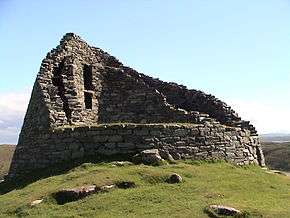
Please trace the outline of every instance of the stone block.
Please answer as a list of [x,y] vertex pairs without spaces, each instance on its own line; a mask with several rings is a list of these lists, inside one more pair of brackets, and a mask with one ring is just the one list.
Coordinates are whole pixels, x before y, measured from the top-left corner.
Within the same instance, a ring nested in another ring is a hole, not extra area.
[[176,129],[173,133],[174,136],[179,136],[183,137],[187,135],[188,135],[188,130],[186,129]]
[[97,135],[92,137],[94,142],[99,143],[107,142],[108,140],[108,136],[104,135]]
[[122,142],[120,143],[121,142],[117,143],[117,147],[122,148],[130,149],[134,149],[135,148],[135,144],[131,142]]
[[123,137],[120,135],[111,135],[113,136],[108,136],[108,141],[111,142],[122,142],[123,141]]

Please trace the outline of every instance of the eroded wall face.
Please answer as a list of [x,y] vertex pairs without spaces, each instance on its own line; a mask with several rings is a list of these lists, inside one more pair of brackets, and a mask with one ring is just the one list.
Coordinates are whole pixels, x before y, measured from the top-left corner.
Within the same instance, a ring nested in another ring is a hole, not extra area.
[[102,88],[101,81],[102,81],[101,74],[103,70],[101,57],[97,53],[101,51],[93,49],[84,42],[75,40],[72,39],[64,42],[54,50],[51,51],[43,61],[36,81],[40,84],[40,89],[44,97],[43,98],[48,111],[49,120],[48,121],[48,126],[52,128],[67,125],[80,125],[96,123],[98,119],[99,97]]
[[[61,45],[51,52],[43,62],[37,80],[46,106],[48,111],[48,126],[53,127],[68,125],[90,125],[100,123],[123,122],[149,123],[168,122],[181,122],[200,123],[204,116],[199,114],[202,113],[209,116],[208,121],[212,118],[223,124],[239,127],[251,130],[252,134],[256,134],[255,128],[247,122],[243,121],[232,109],[223,102],[210,95],[194,90],[187,90],[186,87],[171,83],[163,82],[159,80],[148,77],[122,65],[117,59],[98,49],[91,47],[81,40],[77,40],[72,37],[72,39],[62,42]],[[90,87],[85,88],[84,73],[88,70],[92,72],[89,80],[91,80]]]
[[102,89],[100,69],[97,64],[85,62],[74,57],[65,57],[57,68],[56,67],[52,73],[52,84],[45,88],[49,91],[50,105],[49,103],[50,109],[51,126],[54,127],[66,125],[89,125],[97,122],[98,118],[99,98]]
[[103,52],[89,46],[86,43],[75,40],[71,40],[64,43],[54,51],[48,55],[42,64],[40,72],[37,78],[44,101],[48,111],[48,126],[51,128],[70,125],[90,125],[102,123],[123,122],[148,123],[169,122],[181,122],[200,123],[200,117],[198,112],[192,113],[188,113],[184,110],[179,110],[168,103],[164,95],[138,78],[134,78],[125,72],[121,64],[114,58]]
[[192,114],[188,113],[185,111],[176,109],[166,102],[166,98],[156,90],[137,78],[131,76],[119,68],[109,68],[107,67],[103,73],[102,90],[100,98],[98,123],[116,123],[120,122],[127,123],[174,123],[178,122],[195,123],[200,123],[200,117],[198,113]]
[[183,109],[187,111],[196,111],[208,114],[212,118],[223,124],[235,127],[239,127],[250,130],[252,135],[257,135],[257,132],[253,125],[250,124],[250,122],[242,120],[238,115],[232,108],[222,101],[216,98],[215,96],[206,94],[203,92],[196,90],[189,90],[184,86],[173,83],[164,82],[158,79],[153,78],[139,73],[131,68],[125,67],[125,70],[130,76],[138,78],[143,81],[151,87],[157,90],[165,96],[168,103],[178,108]]

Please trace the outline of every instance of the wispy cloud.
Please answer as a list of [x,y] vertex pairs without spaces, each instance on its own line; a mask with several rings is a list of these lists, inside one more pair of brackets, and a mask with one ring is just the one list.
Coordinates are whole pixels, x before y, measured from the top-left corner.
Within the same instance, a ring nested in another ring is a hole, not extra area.
[[0,93],[0,143],[13,143],[13,144],[17,143],[17,141],[20,129],[22,125],[23,119],[25,114],[29,99],[31,90],[27,89],[20,92]]

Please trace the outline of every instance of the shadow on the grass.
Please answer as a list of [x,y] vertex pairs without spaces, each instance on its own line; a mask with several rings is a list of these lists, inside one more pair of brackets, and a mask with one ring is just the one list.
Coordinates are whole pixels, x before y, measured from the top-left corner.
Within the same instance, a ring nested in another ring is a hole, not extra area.
[[115,156],[109,156],[111,157],[105,156],[99,156],[98,158],[94,157],[89,157],[76,160],[72,162],[67,162],[59,163],[50,167],[38,170],[33,171],[28,174],[24,176],[18,177],[12,179],[4,180],[5,181],[0,183],[0,194],[2,195],[16,189],[21,189],[30,184],[38,180],[54,176],[60,175],[66,173],[72,169],[81,165],[84,163],[108,163],[114,161],[130,161],[132,160],[132,156],[126,155],[119,155]]

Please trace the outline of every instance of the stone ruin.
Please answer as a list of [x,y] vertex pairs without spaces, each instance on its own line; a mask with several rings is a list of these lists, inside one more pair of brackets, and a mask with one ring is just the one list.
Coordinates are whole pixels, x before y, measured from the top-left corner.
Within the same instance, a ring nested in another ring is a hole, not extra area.
[[175,160],[181,159],[210,160],[222,159],[239,165],[254,164],[264,166],[264,159],[257,132],[253,126],[247,121],[242,120],[234,110],[226,104],[215,97],[193,89],[189,90],[184,86],[155,79],[140,73],[129,67],[123,65],[119,60],[100,49],[90,46],[78,36],[72,33],[67,33],[62,39],[59,45],[49,53],[43,61],[36,79],[17,146],[7,178],[14,178],[32,173],[36,170],[44,169],[56,165],[89,158],[115,157],[124,155],[129,158],[147,149],[158,149],[162,157],[169,157]]

